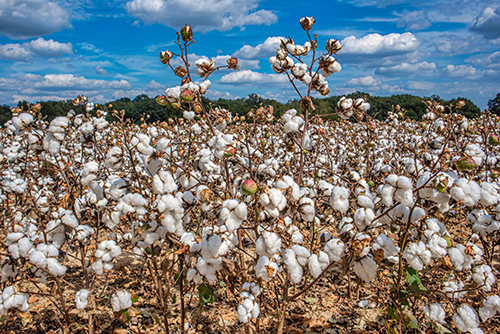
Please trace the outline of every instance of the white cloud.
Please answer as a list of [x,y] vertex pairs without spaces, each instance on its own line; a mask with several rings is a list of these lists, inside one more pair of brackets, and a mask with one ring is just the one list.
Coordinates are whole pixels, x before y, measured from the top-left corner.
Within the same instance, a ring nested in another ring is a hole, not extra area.
[[416,50],[420,43],[412,33],[408,32],[403,34],[393,33],[383,36],[376,33],[367,35],[358,39],[354,36],[349,36],[342,40],[343,48],[340,53],[345,54],[373,55],[379,57],[401,54],[412,52]]
[[500,37],[500,7],[496,8],[487,7],[483,10],[481,14],[477,16],[471,23],[468,28],[472,31],[478,33],[482,35],[488,39],[495,39]]
[[54,74],[40,75],[30,73],[15,77],[0,78],[0,88],[5,94],[3,95],[0,103],[16,103],[20,100],[26,100],[31,102],[45,100],[61,100],[72,99],[79,95],[83,94],[87,96],[91,99],[106,95],[110,97],[113,92],[117,91],[130,90],[132,87],[129,82],[122,80],[105,80],[89,79],[82,76],[78,76],[71,74]]
[[130,16],[136,17],[148,24],[159,23],[177,29],[186,24],[190,24],[195,31],[207,32],[213,30],[225,31],[230,30],[235,27],[242,27],[248,25],[269,25],[277,22],[277,16],[269,10],[259,10],[255,11],[259,4],[260,0],[153,0],[134,0],[127,3],[125,7]]
[[447,76],[452,77],[473,77],[477,76],[481,74],[477,69],[470,65],[460,65],[456,66],[450,64],[443,68],[442,73]]
[[405,89],[410,90],[427,91],[429,94],[434,93],[430,91],[435,87],[436,84],[432,82],[424,81],[408,81],[405,85]]
[[490,48],[490,43],[485,43],[483,39],[479,36],[474,34],[469,33],[465,34],[463,33],[461,34],[444,34],[436,37],[432,37],[432,44],[437,51],[448,55],[469,54]]
[[402,14],[396,27],[406,27],[405,30],[407,31],[411,30],[413,31],[426,29],[432,25],[427,15],[426,11],[422,10],[418,11],[408,12]]
[[95,73],[98,75],[106,75],[108,74],[107,70],[106,70],[101,66],[96,66],[94,69]]
[[433,62],[430,63],[425,61],[423,62],[413,64],[404,62],[393,66],[387,67],[380,67],[375,70],[375,74],[379,75],[383,75],[387,77],[405,76],[422,75],[433,75],[436,71],[436,64]]
[[241,84],[264,83],[281,83],[288,82],[287,76],[283,74],[267,74],[256,72],[249,70],[245,70],[241,71],[233,72],[223,76],[218,80],[218,83],[223,84],[233,84],[237,83]]
[[46,40],[42,38],[38,38],[38,39],[20,44],[19,43],[13,44],[8,44],[0,45],[0,59],[20,61],[28,61],[36,57],[48,58],[59,57],[66,54],[72,54],[73,52],[71,43],[60,43],[53,40]]
[[286,39],[283,37],[268,37],[263,43],[256,46],[255,47],[248,45],[243,46],[240,50],[237,51],[232,55],[243,59],[260,59],[272,56],[276,54],[276,50],[280,48],[281,40]]
[[468,62],[472,63],[477,66],[485,68],[495,68],[500,69],[500,51],[497,51],[490,54],[487,54],[475,55],[466,59],[466,62]]
[[98,53],[102,51],[102,49],[100,49],[96,48],[96,46],[90,43],[84,42],[85,43],[80,43],[78,44],[82,50],[91,51]]
[[346,87],[358,86],[367,87],[375,87],[380,85],[381,81],[376,79],[371,76],[365,76],[363,77],[357,78],[353,78],[347,81],[343,86]]
[[153,80],[149,82],[145,88],[145,90],[150,91],[161,91],[166,89],[166,86],[157,82]]
[[43,0],[2,0],[0,7],[0,33],[12,39],[25,39],[50,34],[71,27],[71,23],[70,14],[55,2]]

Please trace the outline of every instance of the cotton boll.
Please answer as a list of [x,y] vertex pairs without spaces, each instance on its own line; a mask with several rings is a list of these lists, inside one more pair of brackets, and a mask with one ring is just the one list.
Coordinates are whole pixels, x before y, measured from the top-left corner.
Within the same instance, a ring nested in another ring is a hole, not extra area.
[[75,301],[77,309],[85,309],[88,305],[88,297],[89,293],[88,290],[84,289],[77,291]]
[[428,264],[432,260],[432,256],[431,252],[427,249],[425,244],[422,240],[417,243],[413,243],[404,250],[403,256],[413,268],[418,271],[422,270],[424,265]]
[[368,256],[363,258],[359,261],[355,261],[353,268],[353,269],[357,276],[363,280],[365,282],[369,282],[375,278],[377,271],[377,265],[373,258]]
[[491,295],[493,296],[489,296],[483,300],[484,307],[479,308],[479,314],[481,318],[484,322],[491,318],[495,316],[497,312],[500,312],[500,297],[497,295]]
[[430,251],[432,255],[432,258],[436,259],[440,259],[445,257],[447,253],[447,249],[448,245],[447,240],[436,234],[433,234],[427,243],[427,247]]
[[434,303],[429,305],[424,306],[423,310],[425,315],[429,321],[433,322],[437,322],[442,324],[446,324],[445,319],[446,314],[444,310],[440,304],[438,303]]
[[464,332],[468,332],[479,327],[479,318],[476,311],[468,305],[463,304],[457,311],[453,316],[453,321],[455,325],[460,331]]
[[463,290],[464,286],[464,283],[459,281],[448,281],[443,283],[443,287],[442,291],[445,292],[447,297],[450,298],[461,298],[465,296],[466,292],[454,292],[457,291]]
[[265,256],[272,257],[280,250],[281,246],[281,239],[273,232],[266,231],[260,235],[256,242],[256,253],[261,256]]
[[307,197],[302,197],[299,202],[299,211],[301,214],[301,218],[306,221],[310,222],[314,220],[315,212],[315,205],[313,200]]
[[112,307],[114,312],[118,312],[124,309],[129,309],[132,305],[131,295],[128,291],[124,290],[120,290],[112,295],[111,300]]
[[283,259],[284,261],[293,284],[299,284],[302,278],[303,272],[302,266],[297,262],[296,256],[294,250],[288,248],[285,252]]
[[487,265],[481,265],[474,267],[474,268],[472,276],[473,281],[479,286],[482,286],[483,291],[490,292],[492,288],[492,286],[496,280],[491,267]]
[[66,273],[67,267],[63,265],[62,265],[54,258],[48,258],[47,261],[47,269],[52,275],[57,276],[62,276]]
[[263,256],[261,257],[260,257],[255,267],[255,272],[257,277],[262,279],[267,282],[270,278],[275,276],[278,270],[278,265],[274,262],[270,262],[269,258],[267,256]]
[[374,240],[372,244],[372,249],[375,251],[382,249],[384,252],[384,258],[386,259],[397,256],[399,254],[400,248],[395,246],[393,240],[386,235],[384,234],[379,234]]
[[296,245],[292,246],[292,248],[295,253],[296,258],[298,263],[302,266],[306,266],[308,262],[308,258],[309,258],[311,254],[307,248],[299,245]]
[[329,200],[329,202],[331,206],[334,210],[340,211],[342,213],[346,213],[348,209],[349,205],[348,196],[349,198],[349,191],[347,188],[343,187],[335,186],[332,190],[332,194]]
[[324,250],[325,252],[328,256],[330,261],[333,262],[341,262],[343,256],[345,251],[346,246],[340,239],[336,238],[333,238],[325,244]]
[[308,262],[309,271],[310,271],[312,277],[317,278],[321,274],[323,270],[322,271],[321,265],[316,254],[314,254],[309,257]]

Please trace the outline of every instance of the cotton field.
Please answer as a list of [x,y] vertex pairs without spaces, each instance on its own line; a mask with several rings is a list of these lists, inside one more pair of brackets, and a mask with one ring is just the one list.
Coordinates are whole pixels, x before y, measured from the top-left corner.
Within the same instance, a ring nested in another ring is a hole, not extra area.
[[[301,57],[317,50],[316,38],[308,34],[315,20],[305,17],[300,21],[310,40],[302,45],[286,39],[270,62],[274,71],[287,74],[296,89],[308,89],[301,97],[302,111],[290,109],[277,120],[268,106],[257,106],[244,117],[232,115],[230,110],[211,108],[200,104],[200,96],[210,88],[209,74],[218,69],[208,60],[194,63],[202,82],[191,81],[186,49],[193,37],[189,26],[182,27],[177,40],[186,67],[171,68],[182,80],[181,86],[170,87],[156,101],[183,109],[183,118],[157,124],[134,124],[124,119],[124,113],[107,106],[92,116],[89,102],[87,115],[71,112],[46,123],[37,104],[26,110],[14,109],[13,118],[0,129],[0,203],[3,213],[0,313],[6,328],[45,328],[49,314],[58,325],[53,331],[101,333],[127,329],[136,332],[196,333],[205,331],[251,333],[305,332],[307,328],[344,332],[415,333],[421,331],[441,333],[458,332],[478,334],[498,327],[498,231],[500,227],[500,184],[499,118],[486,112],[474,120],[458,114],[462,104],[445,106],[426,100],[427,112],[422,121],[409,120],[397,105],[384,122],[368,116],[369,100],[341,98],[335,111],[339,121],[327,121],[313,113],[312,91],[328,95],[327,77],[342,69],[333,56],[343,47],[333,38],[326,43],[327,54],[318,57],[305,67]],[[161,52],[160,61],[169,66],[174,52]],[[237,70],[237,59],[231,57],[226,67]],[[74,104],[88,103],[80,96]],[[311,70],[317,59],[320,69]]]

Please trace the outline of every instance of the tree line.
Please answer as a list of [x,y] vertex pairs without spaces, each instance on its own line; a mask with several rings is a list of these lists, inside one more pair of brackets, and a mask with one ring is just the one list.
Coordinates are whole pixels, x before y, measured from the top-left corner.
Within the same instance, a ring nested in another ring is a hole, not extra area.
[[[432,95],[428,97],[421,97],[408,94],[400,94],[387,97],[374,96],[363,92],[356,92],[346,96],[354,99],[363,97],[372,105],[368,114],[382,120],[386,118],[389,112],[398,106],[406,111],[406,116],[419,121],[426,112],[426,105],[422,102],[428,100],[437,101],[445,106],[452,104],[454,105],[459,101],[464,101],[466,105],[455,111],[470,118],[478,116],[482,111],[470,100],[462,97],[449,100],[443,99],[437,95]],[[160,106],[155,99],[143,94],[131,99],[126,97],[106,103],[106,105],[96,105],[92,113],[94,114],[97,109],[124,111],[125,119],[138,123],[143,119],[148,122],[159,122],[166,121],[170,118],[176,118],[182,116],[181,111],[171,106]],[[291,100],[285,103],[270,99],[264,98],[256,94],[250,94],[246,98],[232,99],[217,99],[211,100],[203,97],[203,103],[207,106],[223,108],[229,110],[235,115],[245,115],[253,108],[257,108],[261,106],[272,106],[276,118],[280,118],[283,113],[292,108],[300,110],[300,100]],[[40,101],[42,114],[50,121],[58,116],[66,115],[72,109],[78,114],[85,112],[85,105],[73,106],[73,100],[65,101]],[[324,98],[312,98],[315,109],[314,113],[324,115],[334,113],[341,96],[332,96]],[[489,100],[488,105],[490,111],[500,116],[500,93],[493,99]],[[0,124],[2,125],[11,118],[11,107],[3,105],[0,110]],[[17,106],[26,110],[28,105],[28,101],[20,101]],[[112,113],[108,111],[108,119],[113,119]],[[337,116],[329,116],[328,119],[335,120]]]

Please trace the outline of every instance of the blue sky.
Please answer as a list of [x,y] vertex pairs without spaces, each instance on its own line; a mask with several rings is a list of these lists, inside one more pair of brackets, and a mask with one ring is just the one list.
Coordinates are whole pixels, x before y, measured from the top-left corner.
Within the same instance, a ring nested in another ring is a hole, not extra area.
[[322,51],[328,38],[340,39],[344,46],[337,58],[343,70],[328,78],[332,95],[346,94],[357,90],[383,96],[404,93],[426,96],[437,94],[444,98],[468,97],[484,110],[488,101],[500,93],[500,0],[434,1],[374,0],[346,1],[172,0],[112,0],[104,1],[82,0],[0,0],[0,104],[14,105],[20,100],[32,101],[71,99],[82,93],[98,103],[145,93],[152,97],[163,93],[166,88],[179,84],[179,80],[159,61],[158,51],[169,49],[177,51],[172,41],[176,38],[175,31],[187,23],[193,27],[196,43],[189,50],[191,60],[206,56],[222,66],[231,55],[240,58],[240,72],[220,71],[211,76],[212,85],[207,97],[239,98],[253,93],[283,101],[298,97],[284,75],[274,74],[267,59],[275,54],[281,37],[292,37],[296,44],[303,44],[307,39],[299,23],[299,17],[312,16],[317,21],[313,28]]

